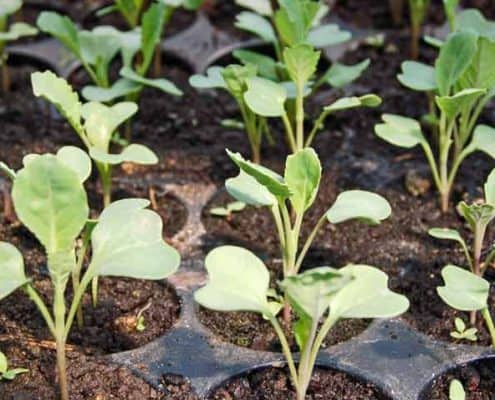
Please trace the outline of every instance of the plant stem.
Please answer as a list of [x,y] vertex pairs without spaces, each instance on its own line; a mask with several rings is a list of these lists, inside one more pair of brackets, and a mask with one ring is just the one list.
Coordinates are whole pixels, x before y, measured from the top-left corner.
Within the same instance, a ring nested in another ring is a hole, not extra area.
[[35,303],[49,329],[51,334],[55,337],[56,335],[55,324],[51,315],[50,312],[41,298],[34,288],[30,284],[26,284],[23,288],[26,293],[31,300]]
[[297,388],[297,400],[304,400],[311,378],[314,366],[314,363],[311,363],[312,347],[315,340],[316,333],[318,325],[318,320],[312,322],[310,333],[307,339],[299,361],[298,375],[299,377],[299,384]]
[[296,141],[294,137],[294,133],[289,119],[286,112],[282,115],[282,119],[285,127],[286,133],[287,138],[291,149],[292,153],[296,153],[297,152],[297,148]]
[[66,368],[65,343],[66,345],[65,334],[65,311],[66,311],[64,295],[64,284],[60,282],[55,282],[54,289],[54,303],[53,308],[54,308],[56,340],[57,356],[57,366],[59,382],[60,394],[62,400],[68,400],[69,398],[68,386]]
[[281,344],[283,353],[286,358],[289,369],[291,378],[293,384],[296,389],[299,387],[299,379],[297,371],[291,351],[286,337],[276,317],[271,317],[270,321],[275,330]]
[[[483,241],[485,235],[486,229],[486,225],[479,222],[475,223],[474,232],[473,255],[473,273],[478,276],[482,278],[481,267],[481,256]],[[470,314],[470,322],[473,326],[476,322],[477,312],[473,310]]]
[[[89,246],[90,236],[91,231],[86,225],[83,235],[81,248],[78,254],[77,262],[76,267],[72,273],[73,292],[76,293],[80,283],[80,277],[82,269],[83,264],[87,250]],[[82,304],[80,304],[77,311],[77,323],[79,327],[82,327],[84,322],[83,319],[83,313]]]
[[294,268],[296,274],[297,273],[298,273],[302,264],[303,261],[309,249],[317,234],[325,222],[326,220],[326,214],[325,214],[320,217],[320,218],[310,234],[307,239],[298,257]]
[[495,327],[493,321],[493,320],[489,311],[488,308],[484,308],[486,309],[481,310],[481,313],[484,318],[489,332],[491,337],[492,342],[492,346],[495,347]]
[[296,142],[297,150],[302,150],[304,146],[304,110],[303,95],[304,87],[297,86],[296,103]]

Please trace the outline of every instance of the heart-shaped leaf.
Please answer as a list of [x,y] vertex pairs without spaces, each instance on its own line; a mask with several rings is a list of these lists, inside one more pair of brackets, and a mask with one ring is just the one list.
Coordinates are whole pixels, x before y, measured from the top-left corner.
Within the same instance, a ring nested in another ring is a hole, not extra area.
[[284,105],[287,98],[287,90],[281,85],[269,80],[257,77],[246,79],[248,89],[244,94],[244,99],[251,110],[257,114],[266,117],[282,117],[285,113]]
[[425,141],[420,124],[416,120],[409,118],[391,114],[384,114],[382,117],[384,123],[375,125],[375,133],[382,139],[390,143],[400,147],[411,148]]
[[14,291],[28,282],[24,269],[24,263],[22,255],[16,247],[6,242],[0,242],[0,300],[6,297]]
[[349,97],[341,98],[336,101],[328,106],[324,107],[324,111],[328,112],[332,112],[344,110],[352,108],[361,107],[377,107],[382,103],[382,99],[378,96],[373,94],[368,94],[358,97]]
[[341,193],[326,214],[327,219],[333,224],[337,224],[354,219],[362,221],[371,225],[377,225],[390,216],[391,212],[391,207],[387,200],[383,197],[375,193],[358,190],[349,190]]
[[354,65],[350,65],[350,66],[338,63],[333,63],[329,70],[327,71],[322,79],[330,85],[335,88],[339,88],[349,84],[350,83],[359,78],[362,74],[368,67],[370,63],[370,59],[366,59],[359,63]]
[[262,16],[252,12],[244,11],[236,16],[236,20],[235,25],[238,28],[255,34],[265,41],[275,43],[277,40],[275,33],[272,26],[269,21]]
[[90,148],[90,155],[93,160],[106,164],[115,165],[125,162],[130,162],[143,165],[152,165],[158,163],[158,158],[154,152],[146,146],[139,144],[131,144],[125,148],[120,154],[112,154],[95,147]]
[[398,80],[405,86],[411,89],[421,91],[432,91],[436,89],[437,85],[435,78],[435,68],[429,65],[423,63],[412,61],[406,61],[401,64],[402,69],[402,73],[397,76]]
[[487,303],[490,285],[486,280],[466,270],[453,265],[448,265],[442,269],[442,276],[446,286],[437,287],[437,292],[444,302],[451,307],[461,311],[474,311],[481,310],[487,307]]
[[227,179],[225,185],[227,190],[232,197],[239,201],[256,207],[263,206],[271,206],[277,203],[277,198],[263,185],[258,182],[255,178],[241,170],[238,176],[234,178]]
[[142,85],[127,79],[121,78],[116,81],[113,85],[108,88],[104,88],[96,86],[85,86],[82,91],[82,95],[87,101],[102,102],[107,103],[126,96],[130,94],[137,93],[142,89]]
[[272,311],[267,300],[267,293],[269,289],[269,273],[263,262],[251,252],[243,248],[234,246],[222,246],[211,251],[207,256],[205,262],[209,280],[206,286],[196,291],[194,297],[198,303],[207,308],[219,311],[251,311],[260,313],[268,317],[273,317]]
[[270,17],[273,13],[273,12],[270,0],[235,0],[236,4],[242,7],[250,9],[256,12],[257,14]]
[[308,43],[315,47],[320,48],[332,46],[340,44],[349,41],[352,37],[351,33],[347,31],[342,31],[338,25],[334,24],[324,24],[326,25],[321,25],[311,30],[308,35]]
[[474,131],[473,138],[469,146],[472,149],[481,151],[487,154],[493,158],[495,158],[495,129],[489,126],[485,125],[477,125]]
[[189,81],[190,85],[196,88],[203,89],[218,88],[227,89],[227,86],[222,75],[224,68],[219,66],[213,66],[208,68],[205,75],[201,75],[197,74],[190,77]]
[[104,209],[92,233],[91,239],[93,252],[92,260],[88,269],[88,273],[93,276],[113,276],[157,280],[164,279],[176,271],[180,263],[180,256],[178,252],[164,241],[162,230],[163,226],[161,217],[155,212],[144,208],[149,205],[149,201],[141,199],[125,199],[114,202]]

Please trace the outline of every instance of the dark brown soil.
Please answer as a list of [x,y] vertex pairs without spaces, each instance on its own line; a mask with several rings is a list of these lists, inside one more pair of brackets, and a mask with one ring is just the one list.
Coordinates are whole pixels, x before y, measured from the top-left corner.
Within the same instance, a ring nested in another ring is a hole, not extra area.
[[423,396],[423,400],[449,400],[449,387],[452,380],[457,379],[463,384],[466,394],[466,400],[492,400],[495,392],[495,360],[489,361],[480,361],[457,369],[436,379],[432,386]]
[[[209,400],[295,400],[296,395],[293,389],[286,369],[276,368],[268,368],[252,372],[244,376],[234,379],[215,391]],[[321,369],[315,369],[306,397],[307,400],[328,399],[363,400],[387,400],[374,386],[368,383],[363,383],[344,373]]]

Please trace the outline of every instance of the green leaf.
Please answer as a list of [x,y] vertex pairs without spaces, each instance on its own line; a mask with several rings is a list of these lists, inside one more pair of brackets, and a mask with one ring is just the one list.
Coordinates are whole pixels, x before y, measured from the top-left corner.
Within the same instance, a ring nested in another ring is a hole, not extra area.
[[101,163],[113,165],[120,164],[124,162],[130,162],[143,165],[152,165],[158,163],[158,158],[154,152],[146,146],[138,144],[132,144],[124,148],[125,149],[119,154],[112,154],[95,147],[90,148],[90,154],[91,158]]
[[216,207],[211,209],[210,209],[209,213],[212,215],[216,216],[220,216],[223,217],[228,216],[231,214],[230,211],[223,207]]
[[257,66],[259,76],[265,78],[272,80],[278,80],[277,66],[277,62],[272,58],[268,56],[252,51],[248,50],[238,49],[233,52],[232,55],[241,62],[245,65],[252,64]]
[[377,225],[390,216],[391,212],[391,207],[387,200],[383,197],[375,193],[358,190],[349,190],[341,193],[326,214],[327,219],[333,224],[338,224],[349,220],[356,219],[371,225]]
[[350,274],[355,278],[351,282],[339,291],[333,298],[330,303],[330,315],[333,319],[348,318],[390,318],[395,317],[405,312],[409,307],[409,302],[406,297],[393,292],[388,289],[388,277],[385,273],[374,267],[363,265],[350,265],[338,270],[343,274]]
[[16,368],[6,371],[1,377],[2,379],[11,380],[15,379],[17,375],[29,372],[29,370],[24,368]]
[[233,178],[227,179],[225,185],[227,190],[232,197],[246,204],[258,207],[263,206],[271,206],[277,203],[277,198],[263,185],[258,182],[255,178],[241,170],[238,176]]
[[349,84],[350,83],[359,78],[362,74],[368,67],[370,63],[370,59],[366,59],[359,63],[354,65],[349,66],[338,63],[332,64],[331,68],[327,71],[322,79],[330,85],[335,88],[339,88]]
[[464,400],[466,399],[466,395],[463,386],[461,382],[455,379],[451,381],[449,388],[449,400]]
[[462,88],[476,88],[491,89],[495,84],[495,72],[492,67],[495,62],[495,42],[482,37],[478,39],[478,44],[477,51],[472,62],[461,77],[459,82],[460,82]]
[[486,203],[495,206],[495,169],[493,169],[489,175],[484,186],[485,198]]
[[116,99],[124,97],[130,94],[137,93],[142,89],[142,85],[134,82],[127,79],[121,78],[114,82],[114,84],[108,88],[104,88],[96,86],[85,86],[82,91],[82,95],[86,100],[100,102],[106,102],[104,103],[115,101]]
[[10,25],[8,32],[0,32],[0,41],[13,41],[17,40],[22,37],[29,36],[33,36],[37,34],[38,30],[34,27],[26,23],[21,22]]
[[96,226],[93,230],[91,238],[92,246],[92,259],[87,272],[93,276],[114,276],[141,279],[161,280],[174,273],[178,269],[180,262],[180,256],[178,252],[164,241],[162,231],[163,226],[161,217],[157,213],[145,208],[149,205],[149,201],[141,199],[127,199],[114,202],[103,210]]
[[469,146],[471,149],[481,151],[487,154],[493,158],[495,158],[495,129],[489,126],[485,125],[477,125],[474,131],[473,138]]
[[[6,297],[14,291],[28,282],[24,269],[24,263],[22,255],[16,247],[6,242],[0,242],[0,300]],[[1,358],[0,361],[0,373],[4,372],[1,365]]]
[[86,195],[79,177],[76,172],[52,155],[43,155],[28,163],[23,169],[19,171],[13,185],[12,194],[16,212],[20,220],[38,239],[46,249],[48,254],[52,254],[69,250],[73,248],[75,240],[86,223],[89,213]]
[[437,287],[437,293],[448,306],[461,311],[474,311],[481,310],[487,307],[487,303],[489,291],[489,283],[484,279],[466,270],[453,265],[448,265],[442,269],[442,276],[446,285]]
[[222,75],[228,90],[235,98],[241,101],[245,92],[246,92],[248,88],[247,84],[247,80],[256,76],[257,72],[257,67],[251,64],[245,65],[240,65],[232,64],[223,69]]
[[317,194],[320,182],[322,169],[320,161],[315,151],[311,148],[300,150],[294,154],[287,157],[285,171],[285,181],[289,189],[292,193],[290,200],[297,214],[302,215],[313,203]]
[[251,110],[257,114],[266,117],[279,117],[284,115],[285,113],[284,105],[287,98],[287,91],[283,86],[274,82],[258,77],[254,77],[246,80],[248,89],[244,94],[244,99]]
[[[234,153],[227,149],[227,153],[234,163],[243,171],[254,178],[258,183],[262,185],[273,195],[278,198],[283,199],[289,198],[292,194],[288,185],[284,182],[282,177],[273,171],[260,165],[247,161],[238,153]],[[241,197],[237,199],[250,205],[249,201],[244,201]]]
[[482,89],[465,89],[452,96],[435,97],[435,100],[439,108],[446,114],[449,119],[453,119],[457,117],[460,113],[467,109],[470,109],[479,98],[485,94],[486,94],[486,90]]
[[79,31],[78,36],[81,54],[81,58],[86,64],[94,65],[96,69],[105,71],[107,74],[108,67],[110,63],[120,51],[120,38],[113,33],[103,30],[94,29],[93,31]]
[[7,358],[4,353],[3,354],[0,350],[0,376],[5,373],[8,369],[8,362]]
[[384,123],[375,125],[375,133],[382,139],[392,144],[400,147],[411,148],[426,141],[423,135],[420,124],[414,119],[391,114],[384,114],[382,117]]
[[342,31],[338,25],[334,24],[324,24],[326,25],[321,25],[311,30],[308,34],[308,43],[315,47],[320,48],[337,45],[346,42],[351,39],[352,36],[350,32],[346,31]]
[[464,240],[458,231],[453,229],[441,228],[431,228],[428,232],[429,235],[433,237],[438,239],[455,241],[461,244],[462,247],[467,249],[467,246]]
[[461,333],[462,333],[466,330],[466,326],[464,322],[461,318],[455,318],[455,319],[454,323],[457,331]]
[[86,152],[77,147],[73,146],[64,146],[58,150],[56,155],[57,159],[63,162],[67,166],[71,168],[77,175],[81,183],[85,182],[89,177],[91,173],[91,161],[89,157]]
[[302,88],[313,76],[316,72],[321,53],[319,51],[315,51],[311,46],[304,44],[301,44],[285,49],[283,54],[284,62],[290,77],[297,87]]
[[250,9],[260,15],[267,16],[272,16],[273,12],[270,0],[235,0],[236,4],[242,7]]
[[217,88],[228,89],[222,74],[225,68],[217,66],[213,66],[208,68],[205,75],[197,74],[190,77],[189,80],[190,85],[196,88],[203,89]]
[[1,0],[0,3],[0,18],[4,18],[15,13],[16,12],[22,7],[22,0]]
[[470,32],[458,32],[451,35],[442,47],[438,58],[435,63],[435,76],[440,96],[446,96],[450,94],[451,89],[470,65],[477,50],[477,35]]
[[154,55],[156,46],[159,44],[162,37],[163,29],[166,16],[166,9],[165,5],[157,3],[152,3],[147,10],[143,13],[141,23],[141,48],[143,59],[140,68],[141,75],[145,75],[150,65]]
[[487,226],[495,217],[495,206],[488,204],[476,204],[468,205],[463,201],[458,204],[457,211],[463,216],[470,226],[472,231],[475,231],[476,227],[480,225]]
[[372,94],[368,94],[358,97],[347,97],[339,99],[333,103],[329,105],[324,107],[324,111],[328,112],[332,112],[344,110],[352,108],[361,107],[376,107],[382,104],[382,100],[379,96]]
[[81,105],[78,95],[67,82],[65,79],[59,77],[49,70],[44,72],[35,72],[31,74],[31,81],[33,89],[33,92],[35,96],[44,98],[53,104],[57,109],[68,121],[75,130],[81,135],[83,131],[81,123]]
[[103,152],[108,152],[111,139],[113,134],[118,127],[134,115],[138,109],[137,104],[130,102],[124,102],[118,103],[112,106],[107,106],[97,102],[90,102],[83,105],[81,113],[85,121],[84,126],[87,136],[91,145]]
[[243,248],[234,246],[223,246],[210,251],[205,260],[205,266],[208,272],[208,282],[206,286],[196,291],[194,295],[196,301],[204,307],[219,311],[251,311],[260,313],[269,318],[274,316],[267,300],[267,294],[269,287],[269,273],[263,262],[251,252]]
[[246,203],[239,201],[235,201],[237,202],[232,202],[227,205],[227,209],[232,212],[237,212],[241,211],[246,208]]
[[260,15],[254,13],[252,12],[244,11],[236,16],[236,20],[235,25],[238,28],[255,34],[265,41],[274,43],[278,41],[277,40],[275,33],[269,21]]
[[419,91],[431,91],[436,89],[437,85],[435,78],[435,68],[429,65],[423,63],[412,61],[406,61],[401,64],[402,73],[397,76],[398,80],[405,86],[411,89]]
[[120,75],[125,78],[139,84],[146,86],[155,88],[167,93],[178,96],[182,96],[183,92],[172,82],[164,78],[154,79],[149,79],[141,76],[129,67],[123,67],[120,71]]
[[309,31],[313,24],[321,9],[319,3],[308,0],[279,0],[280,7],[275,14],[275,24],[280,35],[283,41],[286,45],[291,46],[308,41],[308,37]]
[[487,20],[479,10],[474,8],[464,10],[457,15],[457,23],[456,23],[458,30],[464,31],[468,31],[473,32],[481,36],[491,40],[495,40],[495,22]]
[[79,58],[81,58],[81,51],[79,42],[78,31],[76,26],[69,17],[61,15],[55,12],[47,11],[42,11],[37,20],[37,25],[40,30],[41,31],[54,37],[58,40]]

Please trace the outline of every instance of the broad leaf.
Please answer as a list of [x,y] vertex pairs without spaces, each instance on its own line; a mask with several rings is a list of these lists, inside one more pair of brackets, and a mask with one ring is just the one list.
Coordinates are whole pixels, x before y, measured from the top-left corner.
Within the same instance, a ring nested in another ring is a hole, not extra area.
[[263,78],[254,77],[246,80],[248,89],[244,94],[244,99],[251,110],[259,115],[267,117],[279,117],[285,115],[285,110],[284,105],[287,98],[287,90],[281,85]]
[[492,170],[488,177],[484,186],[485,198],[486,203],[491,204],[489,205],[495,206],[495,169],[493,170]]
[[391,207],[387,200],[383,197],[375,193],[358,190],[349,190],[341,193],[326,214],[327,219],[334,224],[338,224],[353,219],[360,220],[371,225],[377,225],[390,216],[391,212]]
[[166,16],[166,7],[162,4],[152,3],[147,10],[143,13],[141,23],[141,48],[143,59],[139,68],[142,75],[145,75],[152,60],[154,55],[156,46],[159,44],[162,36],[164,24]]
[[447,41],[442,47],[438,58],[435,63],[435,76],[440,96],[445,96],[449,95],[453,86],[470,65],[477,50],[477,35],[471,32],[459,32],[451,35]]
[[6,297],[14,291],[28,282],[28,279],[25,274],[23,257],[16,247],[6,242],[0,242],[0,300]]
[[277,198],[263,185],[258,182],[255,178],[241,170],[238,176],[233,178],[227,179],[225,184],[226,188],[230,195],[239,201],[256,207],[263,206],[271,206],[277,203]]
[[224,80],[228,90],[238,101],[242,101],[243,95],[248,90],[247,81],[257,75],[257,67],[252,64],[243,65],[231,64],[225,68],[222,72],[222,76]]
[[471,108],[478,99],[485,94],[486,94],[486,90],[482,89],[465,89],[452,96],[435,97],[435,100],[438,106],[446,115],[450,119],[454,119],[464,110]]
[[158,158],[154,152],[146,146],[138,144],[132,144],[124,148],[125,149],[119,154],[112,154],[95,147],[90,148],[90,155],[92,159],[101,163],[113,165],[129,162],[145,165],[152,165],[158,163]]
[[317,194],[320,182],[322,169],[320,161],[315,151],[311,148],[300,150],[296,153],[287,157],[284,179],[289,189],[292,193],[290,200],[297,214],[303,214],[313,203]]
[[143,77],[136,73],[135,71],[128,67],[125,67],[120,70],[120,75],[125,78],[139,84],[146,86],[155,88],[160,90],[166,93],[178,96],[182,96],[183,92],[172,82],[164,78],[155,79],[151,79]]
[[449,388],[449,400],[465,400],[466,398],[466,394],[462,384],[459,380],[455,379],[453,380],[452,380],[450,385]]
[[323,108],[327,112],[332,112],[344,110],[352,108],[361,107],[377,107],[382,103],[382,99],[378,96],[373,94],[369,94],[359,97],[347,97],[339,99],[333,103]]
[[495,217],[495,206],[488,204],[478,204],[476,203],[469,205],[463,201],[458,204],[457,209],[458,211],[468,223],[470,226],[472,231],[476,231],[475,230],[477,226],[487,226]]
[[262,39],[266,41],[275,43],[277,40],[275,33],[269,21],[260,15],[252,12],[244,11],[237,15],[235,25],[237,28],[253,33],[257,35]]
[[82,95],[86,100],[100,102],[106,102],[104,103],[115,101],[116,99],[124,97],[130,94],[137,93],[142,89],[142,85],[127,79],[121,78],[116,81],[112,86],[108,88],[104,88],[96,86],[85,86],[82,91]]
[[67,82],[65,79],[59,77],[49,70],[44,72],[35,72],[31,74],[31,79],[34,95],[38,97],[43,97],[54,105],[57,109],[69,122],[74,129],[82,136],[83,129],[81,123],[81,105],[78,95]]
[[0,3],[0,18],[4,18],[15,13],[16,12],[22,7],[22,0],[1,0]]
[[89,177],[91,173],[91,161],[89,157],[86,152],[77,147],[73,146],[64,146],[58,150],[56,155],[57,159],[63,162],[67,166],[71,168],[77,175],[81,183],[85,182]]
[[249,311],[258,312],[270,318],[273,314],[267,300],[267,293],[269,289],[269,273],[263,262],[251,252],[243,248],[232,246],[222,246],[213,250],[206,256],[205,263],[209,280],[206,286],[196,291],[194,297],[198,303],[207,308],[219,311]]
[[426,141],[423,135],[420,124],[416,120],[409,118],[391,114],[384,114],[382,117],[384,123],[375,125],[375,132],[378,137],[392,144],[400,147],[411,148]]
[[406,61],[401,64],[402,69],[402,73],[397,76],[398,80],[405,86],[411,89],[421,91],[431,91],[436,89],[437,85],[435,77],[435,68],[429,65],[423,63],[412,61]]
[[79,58],[81,57],[81,53],[77,28],[73,21],[69,17],[61,15],[55,12],[47,11],[43,11],[39,16],[37,20],[37,25],[40,30],[56,38]]
[[468,31],[476,33],[483,37],[487,38],[493,41],[495,40],[495,22],[487,20],[478,9],[468,9],[461,12],[457,15],[457,21],[456,23],[458,30],[464,31]]
[[370,59],[366,59],[366,60],[354,65],[349,66],[337,63],[332,64],[331,68],[326,72],[323,79],[330,85],[335,88],[339,88],[344,86],[350,83],[359,78],[362,74],[368,67],[370,63]]
[[234,153],[227,149],[227,153],[234,163],[243,171],[254,178],[257,182],[266,187],[268,191],[278,198],[285,199],[290,197],[292,193],[291,193],[290,189],[281,176],[265,167],[245,160],[239,153]]
[[334,296],[330,304],[330,315],[333,319],[348,318],[390,318],[395,317],[405,312],[409,307],[409,302],[406,297],[393,292],[388,289],[388,277],[385,273],[374,267],[363,265],[350,265],[338,270],[343,274],[350,274],[355,278]]
[[346,42],[351,39],[352,36],[350,32],[340,30],[339,26],[335,24],[325,24],[317,27],[311,30],[308,34],[308,43],[315,47],[320,48],[336,45]]
[[311,46],[305,44],[301,44],[290,48],[286,48],[283,54],[285,65],[290,77],[297,87],[302,88],[313,76],[316,72],[321,53],[319,51],[315,51]]
[[94,66],[100,70],[107,70],[110,63],[118,53],[120,49],[120,38],[113,33],[106,32],[108,31],[95,29],[92,31],[79,31],[78,34],[81,56],[82,60],[86,63]]
[[495,129],[489,126],[485,125],[477,125],[474,131],[473,138],[469,146],[473,151],[478,150],[484,152],[493,158],[495,158]]
[[176,271],[180,263],[180,256],[178,252],[164,241],[162,230],[163,226],[161,217],[157,213],[146,208],[149,204],[148,200],[138,199],[125,199],[113,203],[104,209],[91,235],[92,249],[92,259],[87,272],[93,276],[114,276],[157,280],[164,279]]
[[442,300],[451,307],[461,311],[472,311],[481,310],[487,307],[487,303],[489,291],[489,283],[484,279],[466,270],[453,265],[448,265],[442,269],[442,276],[446,286],[437,287],[437,291]]
[[457,230],[444,228],[431,228],[428,232],[429,235],[435,238],[439,239],[455,241],[459,243],[464,247],[462,248],[467,248],[465,241]]
[[278,80],[277,66],[277,62],[271,57],[252,51],[248,50],[238,49],[232,53],[234,57],[240,61],[245,65],[252,64],[257,66],[258,74],[261,77],[266,78],[272,80]]
[[52,155],[43,155],[28,163],[23,169],[19,171],[13,185],[12,194],[16,212],[20,220],[38,239],[46,249],[48,254],[63,252],[73,248],[74,241],[81,231],[87,220],[89,212],[86,195],[79,177],[76,172]]
[[26,23],[21,22],[10,25],[8,32],[0,32],[0,41],[13,41],[17,40],[22,37],[35,35],[39,32],[36,28]]
[[461,77],[460,82],[462,88],[478,88],[491,89],[495,84],[495,72],[492,67],[495,62],[495,42],[485,38],[479,38],[477,51],[470,65]]
[[205,75],[197,74],[190,77],[189,80],[190,85],[196,88],[203,89],[217,88],[228,89],[222,74],[225,68],[217,66],[213,66],[208,68]]
[[260,15],[267,16],[272,16],[273,12],[270,0],[235,0],[236,4],[242,7],[251,9]]

